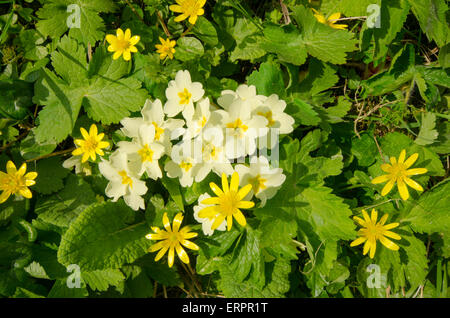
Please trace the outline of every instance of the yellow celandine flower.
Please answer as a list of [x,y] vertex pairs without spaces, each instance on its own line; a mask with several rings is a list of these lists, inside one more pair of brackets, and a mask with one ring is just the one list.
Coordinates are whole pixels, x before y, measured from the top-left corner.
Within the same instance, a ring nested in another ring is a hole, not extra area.
[[314,16],[317,20],[319,22],[323,24],[325,24],[335,29],[346,29],[348,26],[344,24],[336,24],[337,20],[341,18],[341,13],[334,13],[332,14],[327,18],[315,9],[311,9],[314,11]]
[[399,235],[389,230],[397,227],[400,223],[392,223],[385,225],[385,223],[388,217],[388,214],[384,214],[377,224],[378,212],[374,209],[372,209],[370,218],[366,211],[362,209],[364,220],[359,217],[355,216],[352,218],[363,227],[358,232],[359,237],[350,244],[351,247],[357,246],[365,242],[363,249],[363,255],[366,255],[370,250],[369,257],[373,258],[376,250],[377,240],[379,240],[383,245],[389,249],[397,251],[400,247],[386,237],[389,237],[396,240],[402,239]]
[[17,170],[15,165],[12,161],[8,161],[6,167],[6,173],[0,171],[0,188],[3,192],[0,196],[0,204],[4,202],[13,194],[18,194],[26,198],[32,198],[32,194],[28,187],[33,185],[36,183],[35,180],[38,174],[37,172],[30,172],[25,175],[27,167],[24,162],[18,170]]
[[210,189],[218,196],[208,198],[202,201],[201,204],[212,205],[204,208],[198,212],[198,216],[201,218],[215,219],[210,229],[214,230],[218,228],[226,218],[227,224],[227,230],[230,231],[232,227],[233,217],[235,218],[238,223],[242,226],[246,226],[246,220],[240,209],[248,209],[254,207],[254,202],[250,201],[243,201],[242,199],[249,193],[252,188],[252,184],[247,184],[238,191],[239,183],[239,174],[235,171],[231,178],[230,184],[229,184],[225,173],[222,174],[222,190],[213,182],[210,183]]
[[193,26],[196,22],[198,17],[204,14],[203,6],[204,6],[207,0],[176,0],[177,4],[171,5],[169,7],[170,10],[176,13],[183,13],[176,17],[173,21],[179,22],[189,18],[188,20]]
[[186,226],[180,229],[183,218],[182,213],[178,213],[174,218],[172,228],[171,227],[170,222],[166,213],[163,214],[163,222],[165,230],[161,230],[157,227],[151,227],[155,234],[150,234],[146,235],[146,238],[152,240],[161,240],[160,242],[156,243],[149,248],[149,252],[154,252],[159,250],[155,258],[155,261],[160,260],[168,250],[168,266],[172,267],[174,260],[174,252],[176,251],[178,256],[184,263],[189,264],[189,258],[182,246],[194,250],[199,250],[199,247],[194,243],[188,240],[195,237],[199,234],[195,232],[190,232],[190,227]]
[[382,164],[381,169],[389,174],[377,177],[372,180],[373,185],[374,184],[382,183],[388,181],[382,190],[381,195],[384,196],[388,194],[396,182],[401,198],[406,201],[409,197],[409,193],[406,185],[410,186],[418,191],[423,191],[422,186],[415,181],[409,178],[408,176],[423,174],[429,171],[425,168],[407,169],[414,164],[418,157],[418,152],[411,155],[405,162],[406,152],[404,148],[400,154],[398,160],[394,157],[390,157],[391,164]]
[[140,40],[140,36],[136,35],[132,37],[130,29],[126,29],[125,33],[119,28],[116,32],[116,36],[110,34],[106,35],[106,41],[110,44],[108,47],[108,52],[115,52],[112,59],[117,60],[122,54],[125,61],[129,61],[131,58],[131,53],[139,52],[135,46]]
[[80,131],[84,139],[75,139],[74,142],[79,147],[72,152],[72,155],[75,156],[83,155],[82,159],[82,163],[86,162],[90,158],[95,161],[97,154],[103,157],[104,153],[102,149],[109,146],[109,142],[103,141],[104,133],[98,134],[97,126],[93,123],[90,128],[89,133],[84,128],[80,128]]
[[160,59],[163,60],[167,55],[171,59],[173,59],[175,51],[174,46],[176,45],[176,41],[175,40],[171,40],[169,39],[165,40],[161,37],[159,37],[161,44],[157,44],[154,46],[158,49],[157,50],[156,52],[160,54]]

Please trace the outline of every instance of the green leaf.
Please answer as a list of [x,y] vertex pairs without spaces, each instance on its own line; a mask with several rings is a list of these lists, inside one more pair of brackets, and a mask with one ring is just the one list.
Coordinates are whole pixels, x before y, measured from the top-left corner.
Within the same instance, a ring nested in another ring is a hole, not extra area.
[[53,225],[64,228],[68,228],[73,221],[89,206],[97,202],[95,195],[90,186],[80,178],[72,174],[70,174],[63,189],[58,193],[46,198],[38,197],[35,210],[38,215],[38,219]]
[[361,138],[354,138],[352,141],[352,146],[351,150],[352,154],[356,156],[359,165],[364,167],[369,166],[375,161],[376,156],[378,152],[375,142],[373,138],[370,134],[361,134]]
[[48,50],[43,44],[45,39],[39,33],[34,30],[23,30],[17,39],[16,43],[20,45],[24,52],[24,58],[30,60],[37,61],[43,58],[48,55]]
[[86,77],[87,67],[87,54],[83,45],[79,45],[77,41],[66,36],[63,36],[58,45],[58,50],[53,52],[51,55],[52,64],[57,74],[59,74],[68,85],[76,83],[82,78]]
[[317,95],[323,91],[327,90],[333,86],[338,82],[339,78],[336,74],[337,67],[330,65],[314,58],[310,60],[308,71],[308,74],[304,80],[300,84],[298,88],[298,92],[307,96],[312,96]]
[[29,112],[28,108],[29,108],[33,105],[32,101],[33,91],[32,85],[30,83],[20,80],[0,80],[0,90],[3,94],[0,94],[0,118],[3,117],[18,120],[24,119]]
[[206,44],[213,46],[217,45],[219,41],[218,40],[218,35],[216,30],[213,24],[203,17],[199,17],[196,22],[193,29],[192,30],[195,35]]
[[408,0],[412,11],[418,20],[421,28],[425,33],[430,41],[434,40],[440,48],[447,43],[448,29],[448,25],[446,22],[446,14],[448,7],[444,0]]
[[57,144],[54,142],[38,142],[35,135],[33,131],[25,138],[21,141],[20,146],[20,152],[22,157],[27,160],[32,159],[46,155],[52,152],[56,148]]
[[239,59],[242,60],[250,60],[252,61],[265,55],[265,50],[261,48],[260,44],[262,37],[259,32],[258,28],[246,18],[238,18],[232,30],[232,35],[236,42],[236,45],[230,56],[230,60],[233,62]]
[[109,286],[117,286],[125,280],[125,277],[119,269],[103,269],[105,270],[85,271],[81,271],[81,276],[83,280],[92,290],[97,291],[104,291],[108,290]]
[[278,259],[270,263],[266,264],[264,273],[266,284],[262,287],[256,283],[251,281],[246,281],[240,282],[236,280],[233,269],[226,265],[229,260],[225,259],[223,264],[220,268],[221,279],[218,282],[218,288],[223,292],[226,297],[233,298],[275,298],[284,297],[285,293],[289,290],[289,282],[288,275],[291,269],[289,262],[283,259]]
[[293,25],[280,26],[275,24],[267,23],[264,28],[264,37],[261,46],[268,52],[277,54],[280,60],[297,65],[301,65],[305,63],[307,56],[306,46],[300,33]]
[[367,7],[371,4],[380,4],[380,0],[361,0],[357,1],[351,0],[323,0],[321,2],[320,9],[321,13],[327,16],[331,15],[333,13],[339,12],[344,14],[347,16],[366,16],[368,12],[367,11]]
[[202,43],[197,39],[193,37],[183,37],[177,41],[177,46],[175,54],[175,58],[182,61],[187,61],[195,59],[202,56],[204,53],[204,49]]
[[434,143],[438,136],[438,132],[434,129],[436,125],[436,116],[432,113],[427,113],[422,113],[422,120],[419,133],[416,139],[415,138],[415,143],[424,146],[424,145],[428,145]]
[[343,30],[334,29],[326,25],[319,23],[314,16],[311,10],[307,9],[303,5],[299,5],[291,8],[293,12],[292,16],[302,28],[303,42],[309,54],[325,62],[330,62],[334,64],[342,64],[346,63],[346,57],[347,53],[356,50],[356,46],[357,40],[353,38],[353,33]]
[[247,79],[248,85],[255,85],[257,89],[258,94],[269,96],[272,94],[278,94],[282,99],[285,94],[285,87],[283,79],[283,75],[279,65],[273,62],[268,61],[261,64],[259,70],[251,73]]
[[[104,36],[105,27],[102,19],[99,14],[101,12],[113,12],[116,7],[113,1],[109,0],[51,0],[45,2],[44,6],[36,12],[39,19],[37,23],[37,30],[45,36],[49,36],[53,38],[57,38],[63,35],[66,31],[70,29],[69,35],[77,39],[86,45],[89,43],[93,46],[97,40],[101,40]],[[77,11],[68,6],[75,5],[79,8],[79,29],[75,24],[72,28],[68,22],[73,22],[77,19],[76,15]]]
[[60,278],[62,279],[57,279],[52,287],[52,288],[47,296],[49,298],[83,298],[88,296],[88,292],[85,286],[80,286],[80,288],[69,288],[67,285],[67,279],[65,278]]
[[292,103],[288,104],[287,109],[286,109],[289,114],[294,117],[295,120],[303,125],[315,126],[321,122],[321,119],[316,111],[314,107],[298,98],[294,98]]
[[180,189],[180,185],[179,182],[174,179],[170,178],[169,178],[165,176],[161,180],[164,186],[168,191],[171,197],[177,205],[180,210],[184,211],[183,197],[182,197]]
[[62,164],[58,157],[52,157],[54,158],[43,159],[38,161],[36,167],[36,171],[38,175],[36,179],[36,184],[31,188],[40,193],[45,194],[49,194],[58,191],[64,187],[63,180],[69,172],[68,170],[62,167]]
[[136,259],[146,254],[147,248],[151,245],[145,237],[150,231],[145,222],[133,223],[136,216],[136,212],[127,207],[122,201],[113,203],[107,202],[91,206],[82,212],[62,237],[60,246],[58,250],[58,261],[64,265],[73,264],[78,264],[82,270],[96,270],[120,268],[123,264],[130,263]]

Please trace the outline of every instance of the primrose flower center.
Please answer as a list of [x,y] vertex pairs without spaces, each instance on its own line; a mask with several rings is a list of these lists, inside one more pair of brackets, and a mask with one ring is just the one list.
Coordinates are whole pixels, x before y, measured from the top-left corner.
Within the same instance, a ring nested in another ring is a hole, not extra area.
[[153,160],[153,153],[154,153],[152,149],[147,145],[149,144],[145,144],[144,147],[139,150],[138,153],[139,154],[141,158],[141,162],[147,162],[145,161],[152,162]]
[[185,105],[189,104],[190,100],[192,96],[192,95],[185,87],[183,91],[178,93],[178,95],[180,99],[179,104],[181,105],[185,104]]
[[155,140],[159,141],[161,137],[161,136],[164,132],[164,129],[158,126],[156,122],[152,122],[153,125],[155,129]]
[[179,167],[185,170],[185,172],[188,172],[192,167],[192,163],[184,161],[182,161],[179,166],[181,166]]
[[229,128],[234,129],[234,134],[240,136],[238,137],[242,138],[244,131],[245,133],[248,129],[248,126],[244,125],[240,118],[239,117],[236,121],[232,122],[226,124],[226,127]]
[[268,121],[267,127],[272,127],[276,123],[273,119],[273,115],[272,111],[267,111],[269,112],[259,112],[256,114],[265,117]]
[[197,124],[200,128],[200,129],[204,127],[206,125],[207,119],[204,115],[202,118],[203,119],[198,120]]
[[249,182],[252,186],[254,193],[257,194],[262,190],[266,188],[267,186],[264,184],[268,181],[266,180],[268,179],[262,178],[259,174],[254,177],[249,179]]
[[122,177],[122,184],[125,184],[128,185],[131,189],[133,185],[133,183],[132,179],[128,176],[125,170],[123,170],[117,173]]

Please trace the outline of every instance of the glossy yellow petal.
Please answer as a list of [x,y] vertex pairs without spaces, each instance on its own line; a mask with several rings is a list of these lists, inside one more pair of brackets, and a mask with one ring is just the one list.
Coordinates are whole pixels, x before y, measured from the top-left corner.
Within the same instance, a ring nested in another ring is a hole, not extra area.
[[7,190],[3,191],[1,195],[0,196],[0,204],[3,203],[10,197],[11,193],[10,191],[5,191]]
[[412,169],[406,170],[405,174],[408,176],[415,175],[424,174],[428,172],[429,171],[425,168],[414,168],[416,169]]
[[221,214],[218,215],[215,219],[211,227],[212,230],[214,230],[218,228],[222,223],[225,219],[225,215],[221,213]]
[[155,262],[159,261],[165,254],[167,251],[169,247],[168,246],[164,246],[157,254],[154,260],[155,260]]
[[131,37],[129,41],[129,42],[131,46],[135,46],[136,44],[140,42],[140,36],[136,35],[132,37]]
[[205,199],[200,202],[201,204],[210,205],[215,204],[219,204],[220,200],[218,197],[210,197]]
[[415,181],[407,177],[405,177],[404,180],[405,183],[412,188],[418,191],[423,191],[423,189],[421,185]]
[[17,172],[18,175],[22,177],[26,172],[27,167],[26,163],[23,163],[20,167]]
[[371,220],[367,212],[365,212],[367,211],[363,209],[362,212],[363,216],[365,221],[369,223],[371,222]]
[[405,200],[407,200],[409,197],[409,193],[407,188],[406,185],[403,180],[398,180],[397,184],[398,190],[402,199]]
[[125,50],[124,49],[123,56],[124,60],[126,61],[130,61],[131,59],[131,53],[129,49]]
[[239,174],[236,172],[235,171],[232,175],[230,185],[230,191],[234,191],[236,192],[238,191],[239,183]]
[[371,244],[369,256],[372,260],[374,256],[376,251],[376,241],[372,242]]
[[156,243],[151,246],[150,245],[149,252],[154,252],[163,248],[169,245],[168,244],[166,241],[161,241]]
[[199,211],[198,216],[201,218],[211,218],[215,217],[218,212],[218,207],[216,206],[211,206],[209,207],[203,208],[203,209]]
[[365,242],[368,239],[365,237],[360,237],[350,243],[351,248],[352,247],[357,246]]
[[76,148],[72,153],[73,156],[78,156],[82,154],[83,152],[81,148]]
[[188,264],[189,262],[189,258],[186,252],[181,246],[180,244],[177,244],[175,248],[178,256],[182,262]]
[[216,195],[220,197],[221,196],[224,194],[222,190],[213,182],[212,182],[209,184],[211,189]]
[[383,245],[389,249],[396,251],[399,250],[399,246],[390,240],[383,236],[381,238],[380,236],[380,241]]
[[178,16],[174,19],[175,22],[179,22],[184,20],[189,16],[185,14],[182,14]]
[[109,34],[107,35],[106,36],[106,41],[110,44],[112,44],[116,42],[117,41],[117,37],[115,35]]
[[229,186],[226,174],[224,173],[222,173],[221,179],[223,192],[229,192]]
[[374,224],[376,224],[378,216],[378,212],[374,209],[372,209],[371,214],[371,219]]
[[169,9],[172,11],[176,13],[182,13],[183,11],[182,12],[182,7],[179,5],[171,5],[170,4]]
[[90,127],[89,134],[90,137],[95,138],[97,137],[98,131],[97,126],[94,124],[93,123]]
[[254,207],[254,202],[250,201],[241,201],[237,204],[237,208],[246,209],[248,209]]
[[116,60],[122,55],[123,51],[124,50],[119,50],[115,52],[113,56],[113,59]]
[[363,248],[363,255],[366,255],[369,251],[371,247],[372,244],[371,243],[369,240],[366,240],[366,241]]
[[243,227],[247,226],[246,225],[246,221],[245,217],[242,212],[238,209],[236,213],[233,214],[234,217],[239,224]]
[[24,177],[29,180],[31,180],[36,179],[36,178],[38,175],[38,173],[36,172],[31,172],[27,173]]
[[227,231],[230,231],[232,227],[233,216],[232,215],[228,215],[226,219],[227,223]]
[[89,158],[89,154],[88,152],[84,152],[83,156],[82,157],[82,163],[86,162]]
[[15,164],[10,160],[7,162],[6,169],[7,173],[11,175],[15,174],[17,171]]
[[116,35],[118,40],[123,40],[124,38],[124,33],[122,29],[120,28],[119,27],[116,31]]
[[372,184],[376,184],[383,183],[389,180],[392,177],[389,175],[383,175],[379,176],[375,178],[371,181]]
[[415,153],[409,157],[404,163],[404,168],[407,169],[415,163],[418,158],[418,153]]
[[392,169],[392,166],[389,164],[381,164],[381,169],[385,172],[390,173]]
[[383,234],[384,236],[389,237],[396,240],[400,240],[401,238],[401,236],[396,233],[395,233],[391,231],[385,231]]
[[29,186],[32,186],[36,184],[36,181],[32,180],[27,180],[26,179],[25,184],[27,187]]
[[367,221],[365,221],[359,217],[358,216],[354,216],[353,219],[358,222],[361,226],[365,227],[367,223],[365,222]]
[[172,247],[169,248],[168,259],[168,266],[171,267],[173,266],[174,260],[174,248]]
[[29,189],[25,187],[25,188],[20,189],[19,191],[20,195],[21,195],[26,198],[28,199],[32,198],[32,193]]
[[251,184],[247,184],[247,185],[241,188],[238,192],[239,201],[240,200],[241,200],[251,191],[252,187],[252,185]]
[[400,223],[394,222],[396,223],[391,223],[383,226],[384,229],[387,230],[388,230],[398,227]]
[[199,250],[199,246],[194,243],[190,241],[185,239],[186,240],[181,241],[180,243],[187,248],[193,250]]
[[389,215],[390,214],[384,214],[380,219],[379,223],[377,224],[384,225]]
[[85,140],[88,139],[89,139],[89,134],[85,128],[82,127],[81,126],[80,131],[82,135]]
[[332,20],[338,20],[340,18],[341,14],[342,13],[334,13],[330,15],[327,20],[331,22],[336,22]]
[[392,165],[395,165],[397,162],[396,158],[394,157],[390,157],[390,161]]
[[170,223],[169,219],[166,212],[165,214],[164,212],[163,219],[163,223],[164,227],[168,232],[172,232]]
[[392,189],[395,183],[395,181],[396,180],[392,179],[383,187],[381,194],[383,196],[387,195]]
[[406,155],[406,151],[407,150],[403,149],[400,154],[398,159],[398,163],[401,164],[404,162]]
[[172,226],[173,230],[173,232],[178,232],[179,229],[184,217],[182,213],[178,213],[173,220]]
[[189,17],[189,21],[188,19],[189,23],[191,23],[193,25],[195,24],[198,18],[198,16],[196,15],[192,15]]

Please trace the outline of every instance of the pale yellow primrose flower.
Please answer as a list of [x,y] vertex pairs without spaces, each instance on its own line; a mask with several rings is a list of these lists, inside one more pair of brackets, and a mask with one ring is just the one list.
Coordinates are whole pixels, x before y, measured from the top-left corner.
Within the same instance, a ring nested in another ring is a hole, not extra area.
[[423,191],[422,186],[415,181],[409,178],[409,176],[423,174],[429,171],[425,168],[421,168],[407,169],[414,164],[418,157],[418,152],[411,155],[405,162],[406,152],[404,148],[400,154],[398,160],[394,157],[390,157],[391,164],[382,164],[381,169],[389,174],[377,177],[372,180],[373,185],[374,184],[382,183],[388,181],[382,190],[381,195],[384,196],[388,194],[396,182],[401,198],[406,201],[409,197],[407,185],[418,191]]
[[385,223],[388,217],[388,214],[383,215],[378,223],[377,220],[378,214],[375,209],[372,209],[370,218],[365,210],[362,210],[364,220],[359,217],[355,216],[352,218],[363,227],[358,232],[359,237],[350,244],[351,247],[357,246],[365,242],[363,249],[363,255],[366,255],[370,250],[369,257],[373,258],[375,254],[377,241],[378,240],[387,248],[395,251],[399,250],[399,246],[387,238],[388,237],[397,240],[402,239],[399,235],[389,230],[397,227],[400,223],[392,223],[385,225]]
[[314,9],[312,9],[314,12],[314,16],[317,20],[317,21],[321,23],[329,26],[335,29],[346,29],[348,26],[344,24],[336,24],[337,20],[340,19],[341,13],[334,13],[332,14],[326,19],[324,15],[321,14],[321,13]]
[[84,139],[75,139],[74,142],[79,147],[75,149],[72,153],[73,156],[83,155],[82,159],[82,163],[86,162],[90,158],[95,161],[97,154],[103,157],[104,153],[101,148],[105,148],[109,146],[108,142],[102,140],[104,136],[104,133],[98,134],[97,126],[93,123],[90,128],[89,133],[83,128],[79,129]]
[[175,40],[171,40],[169,39],[165,40],[161,37],[159,37],[161,44],[156,44],[155,46],[157,50],[156,52],[160,54],[160,59],[162,60],[167,56],[171,59],[173,59],[175,51],[174,46],[176,45],[176,41]]
[[0,171],[0,190],[3,191],[0,197],[0,204],[4,202],[13,194],[18,194],[28,199],[32,198],[32,194],[28,187],[34,185],[35,183],[34,179],[38,176],[37,172],[30,172],[25,175],[27,167],[24,162],[18,170],[17,170],[15,165],[12,161],[8,161],[6,167],[6,173]]
[[189,258],[182,246],[194,250],[199,250],[199,247],[194,243],[188,240],[195,237],[199,234],[195,232],[190,232],[190,227],[186,226],[180,229],[183,218],[182,213],[178,213],[173,220],[172,228],[166,212],[163,216],[163,222],[165,230],[162,230],[157,227],[151,227],[154,233],[146,235],[146,238],[150,240],[160,240],[160,242],[156,243],[149,248],[149,252],[159,251],[155,258],[155,261],[159,261],[168,250],[168,266],[172,268],[174,261],[174,252],[176,251],[178,256],[182,262],[189,264]]
[[131,58],[131,53],[135,53],[138,52],[137,48],[134,46],[140,41],[140,37],[136,35],[132,37],[130,29],[126,29],[125,33],[119,28],[116,32],[116,36],[110,34],[106,35],[106,40],[109,44],[108,49],[109,52],[115,52],[112,59],[117,60],[122,54],[125,61],[129,61]]
[[199,16],[203,15],[204,11],[203,7],[207,0],[176,0],[177,4],[175,5],[170,5],[169,9],[176,13],[182,13],[174,19],[175,22],[179,22],[189,18],[188,20],[191,24],[195,24]]

